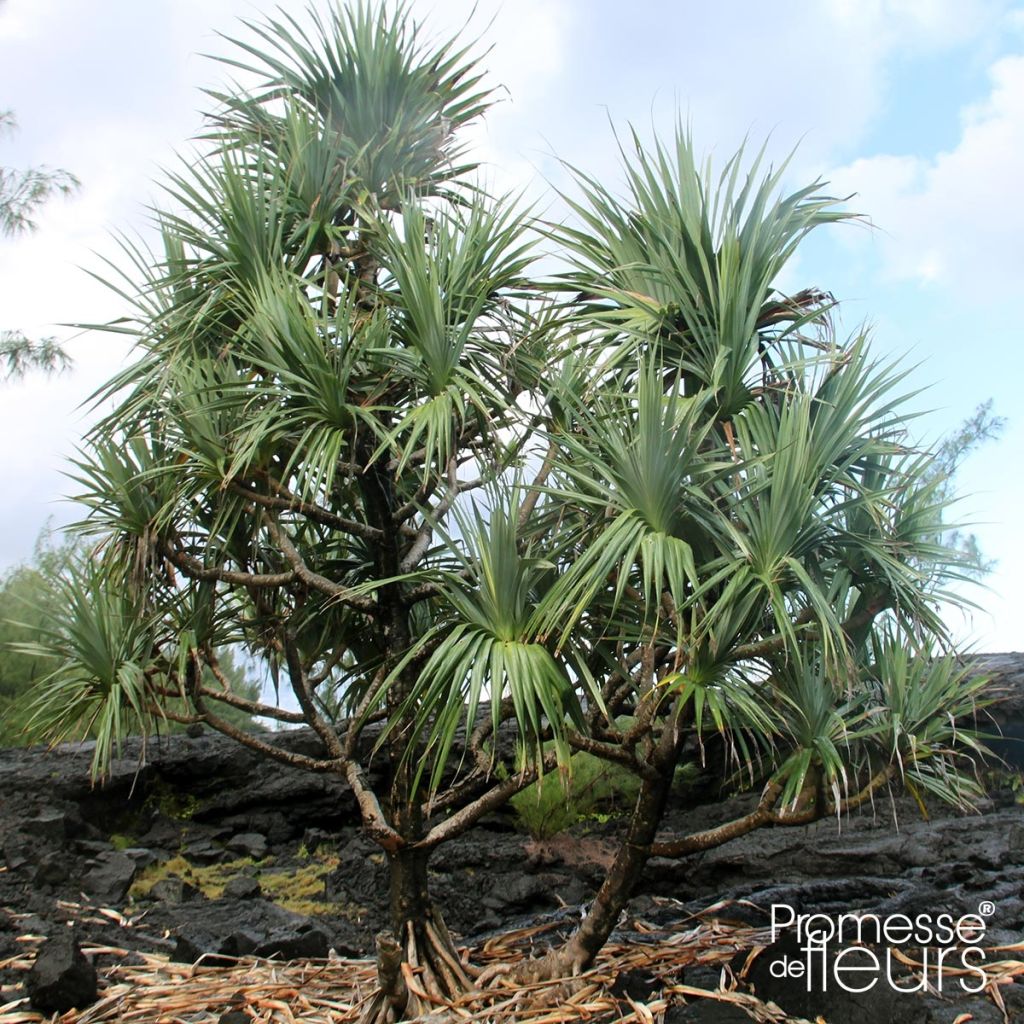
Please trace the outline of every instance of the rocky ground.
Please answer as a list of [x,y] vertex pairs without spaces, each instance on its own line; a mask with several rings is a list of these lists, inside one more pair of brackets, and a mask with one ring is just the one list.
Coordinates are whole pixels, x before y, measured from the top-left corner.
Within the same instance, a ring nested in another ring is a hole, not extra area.
[[[0,985],[0,1005],[15,998],[23,978],[2,966],[23,948],[25,935],[55,935],[74,921],[78,939],[130,950],[159,951],[179,960],[250,954],[295,958],[366,955],[383,920],[387,873],[381,854],[358,830],[353,799],[341,781],[268,763],[218,736],[210,734],[128,745],[102,788],[88,784],[89,747],[0,751]],[[849,820],[758,832],[696,858],[652,861],[622,932],[678,929],[715,903],[723,906],[711,916],[765,925],[772,904],[832,917],[856,911],[887,915],[985,914],[985,948],[1024,941],[1024,812],[1017,789],[1023,758],[1012,741],[1001,750],[1013,763],[997,779],[978,816],[939,815],[927,822],[909,801],[882,804]],[[491,817],[476,831],[439,849],[432,861],[432,889],[453,931],[468,941],[543,918],[569,931],[598,884],[613,847],[615,822],[587,822],[542,841],[523,834],[511,811]],[[942,994],[897,995],[884,983],[859,996],[835,988],[823,994],[791,979],[773,978],[772,964],[800,952],[783,943],[749,964],[742,982],[794,1015],[831,1022],[895,1021],[951,1024],[968,1012],[974,1022],[1024,1021],[1024,984],[1000,986],[1003,1009],[989,996],[967,996],[951,983]],[[1014,694],[999,713],[1006,737],[1024,736],[1024,656],[1004,656],[992,663]],[[666,830],[693,830],[721,820],[722,806],[681,801],[666,821]],[[741,1021],[750,1019],[735,1007],[708,1004],[669,1010],[668,1021]],[[303,731],[278,736],[281,744],[311,753],[316,738]],[[719,971],[688,969],[685,983],[714,988]],[[1024,950],[1010,950],[986,958],[1024,961]],[[733,967],[743,975],[743,957]]]

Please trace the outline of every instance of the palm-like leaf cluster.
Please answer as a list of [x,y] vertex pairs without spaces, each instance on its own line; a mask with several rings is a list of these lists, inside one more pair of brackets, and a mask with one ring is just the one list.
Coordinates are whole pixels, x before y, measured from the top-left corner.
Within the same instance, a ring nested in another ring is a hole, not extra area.
[[[543,626],[564,641],[589,634],[595,649],[614,642],[618,665],[603,693],[611,715],[651,699],[667,714],[674,694],[702,724],[730,733],[749,764],[776,764],[783,802],[794,803],[811,776],[828,784],[835,807],[880,758],[903,758],[902,740],[881,748],[878,731],[854,727],[865,715],[875,724],[889,714],[886,688],[902,671],[893,654],[901,645],[918,673],[914,691],[943,729],[968,706],[948,702],[978,688],[928,682],[949,676],[950,661],[931,662],[932,644],[949,644],[937,607],[950,580],[965,576],[957,556],[940,542],[945,502],[927,470],[928,456],[910,448],[904,373],[871,360],[864,335],[840,345],[833,339],[826,296],[811,288],[792,298],[773,292],[771,283],[806,232],[843,216],[816,185],[778,199],[781,170],[758,177],[757,162],[742,181],[737,157],[712,189],[709,168],[698,172],[688,137],[680,131],[674,149],[645,150],[635,135],[627,161],[625,199],[580,175],[584,198],[572,206],[582,226],[552,228],[577,265],[560,283],[575,292],[575,358],[595,367],[591,380],[558,396],[560,407],[573,409],[570,426],[561,419],[551,435],[564,456],[545,492],[549,509],[557,509],[565,568],[553,588]],[[934,752],[944,767],[931,791],[958,802],[974,790],[969,778],[957,775],[952,745],[924,742],[907,763],[926,765]],[[646,649],[656,661],[648,680],[635,667]],[[881,628],[899,637],[880,650],[873,639]],[[922,717],[903,740],[927,733]],[[880,690],[864,678],[888,680]]]

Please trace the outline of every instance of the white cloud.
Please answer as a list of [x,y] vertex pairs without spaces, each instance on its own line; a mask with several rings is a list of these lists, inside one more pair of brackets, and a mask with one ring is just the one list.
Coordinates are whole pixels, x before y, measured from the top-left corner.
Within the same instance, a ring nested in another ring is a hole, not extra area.
[[883,232],[875,242],[886,273],[893,278],[992,293],[993,288],[1019,288],[1024,272],[1024,204],[1021,200],[1021,184],[1024,180],[1024,55],[1003,57],[990,67],[991,91],[984,101],[963,110],[961,135],[954,149],[929,158],[893,154],[859,159],[829,175],[836,189],[858,192],[854,206],[868,214]]
[[994,0],[873,0],[824,0],[822,6],[838,27],[855,35],[858,41],[878,51],[898,46],[915,50],[941,49],[954,44],[961,44],[967,39],[991,26],[1004,5]]
[[26,41],[42,33],[54,15],[60,0],[0,0],[0,41]]

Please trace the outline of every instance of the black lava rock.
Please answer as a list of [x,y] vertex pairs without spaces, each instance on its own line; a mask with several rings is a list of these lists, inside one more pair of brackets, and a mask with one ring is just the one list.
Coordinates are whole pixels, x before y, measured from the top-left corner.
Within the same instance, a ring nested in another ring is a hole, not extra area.
[[[775,1002],[789,1015],[813,1019],[826,1014],[829,1024],[861,1024],[865,1021],[896,1021],[907,1008],[900,1004],[901,997],[886,981],[884,976],[854,976],[849,991],[836,982],[838,953],[829,948],[809,954],[794,931],[786,931],[781,937],[762,951],[746,972],[746,982],[762,1000]],[[847,971],[864,969],[864,962],[876,954],[863,947],[853,951],[861,955],[859,960],[841,965]],[[739,961],[734,966],[742,970]]]
[[661,987],[660,980],[639,971],[630,970],[618,974],[611,988],[612,994],[620,998],[627,997],[637,1002],[646,1003],[657,997]]
[[261,887],[257,879],[244,875],[239,875],[228,881],[223,890],[223,897],[229,899],[249,899],[261,897]]
[[683,1006],[673,1006],[668,1009],[664,1018],[665,1024],[750,1024],[752,1018],[743,1010],[734,1005],[709,999],[703,999]]
[[121,852],[132,860],[140,870],[160,861],[164,861],[169,859],[168,854],[163,851],[159,851],[144,847],[130,847],[122,850]]
[[188,844],[183,851],[183,855],[191,862],[203,865],[207,865],[223,861],[227,855],[225,849],[209,839],[198,839]]
[[193,964],[201,958],[205,964],[223,963],[228,958],[250,955],[291,959],[327,957],[329,938],[310,918],[288,911],[257,897],[243,904],[233,900],[218,900],[197,905],[191,913],[189,921],[177,929],[171,960]]
[[266,856],[268,847],[267,837],[259,833],[251,832],[247,833],[241,833],[232,837],[226,844],[228,851],[257,860]]
[[57,886],[67,881],[70,873],[68,867],[66,855],[58,852],[44,854],[40,857],[33,876],[33,880],[36,885],[46,885]]
[[102,853],[92,862],[92,866],[82,880],[84,890],[98,901],[108,904],[117,904],[122,902],[135,877],[137,868],[134,859],[120,852],[116,852]]
[[93,1003],[97,996],[97,975],[91,962],[83,953],[70,929],[64,928],[43,944],[29,973],[26,984],[32,1006],[45,1013],[63,1013],[73,1008],[81,1009]]
[[23,831],[40,839],[55,841],[61,841],[68,837],[71,831],[69,824],[68,815],[61,811],[52,809],[43,809],[36,815],[23,821],[22,826]]
[[205,898],[200,890],[176,876],[160,879],[149,890],[149,898],[164,903],[175,904],[197,902]]
[[274,933],[265,941],[256,947],[254,955],[266,958],[277,958],[287,960],[312,959],[326,959],[329,949],[329,941],[327,935],[320,929],[313,925],[304,925],[296,930],[286,930]]
[[33,860],[33,844],[23,836],[16,834],[6,838],[3,847],[3,852],[7,868],[12,871],[17,870]]

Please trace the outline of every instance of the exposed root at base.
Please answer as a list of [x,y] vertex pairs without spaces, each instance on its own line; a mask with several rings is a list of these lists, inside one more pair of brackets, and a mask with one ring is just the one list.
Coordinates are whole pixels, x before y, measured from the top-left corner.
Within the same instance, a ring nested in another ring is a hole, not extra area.
[[358,1024],[393,1024],[437,1013],[477,992],[475,978],[479,972],[461,959],[440,915],[431,915],[421,922],[406,922],[402,943],[387,931],[376,935],[378,983],[379,987],[360,1019]]

